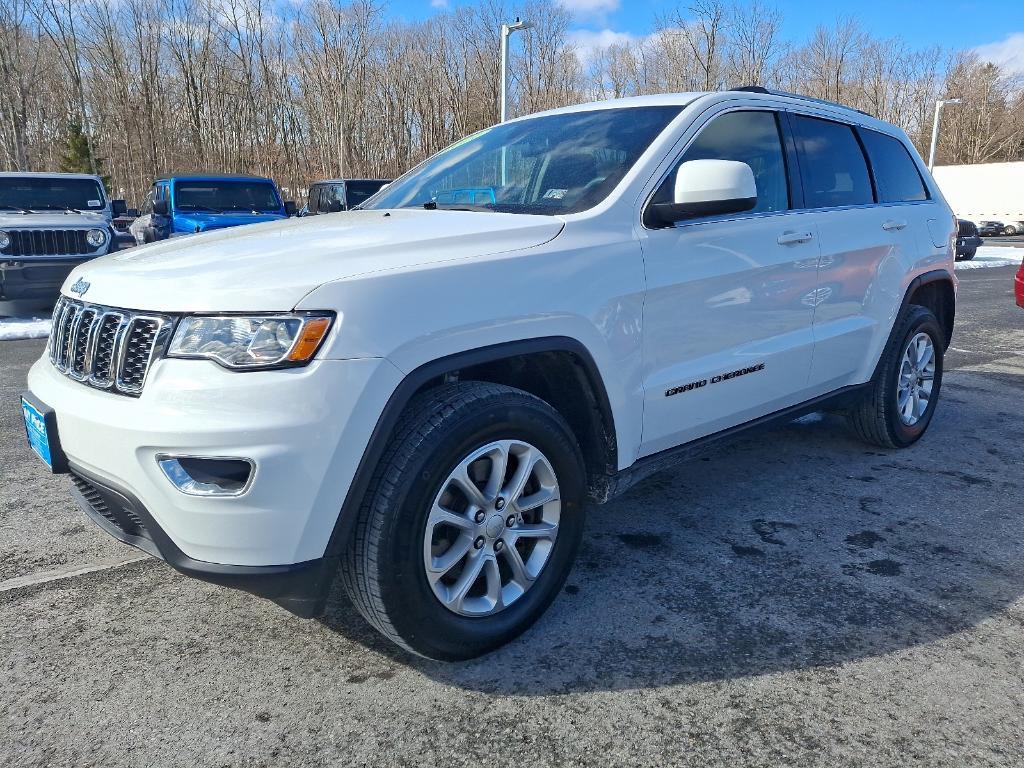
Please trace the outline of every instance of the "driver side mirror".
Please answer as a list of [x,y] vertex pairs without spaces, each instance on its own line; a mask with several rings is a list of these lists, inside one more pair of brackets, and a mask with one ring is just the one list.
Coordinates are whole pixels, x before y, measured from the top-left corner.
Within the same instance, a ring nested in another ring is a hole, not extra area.
[[751,167],[744,162],[716,159],[685,161],[678,169],[675,181],[673,203],[653,203],[652,208],[659,220],[668,225],[688,219],[742,212],[753,209],[757,202],[756,184]]
[[111,200],[111,204],[112,216],[115,218],[127,215],[127,205],[125,200],[121,199],[117,199],[115,200]]
[[284,201],[284,208],[285,214],[289,217],[295,216],[297,211],[296,205],[294,201],[288,200],[290,201]]
[[153,202],[153,214],[161,216],[167,216],[169,212],[168,200],[158,200]]

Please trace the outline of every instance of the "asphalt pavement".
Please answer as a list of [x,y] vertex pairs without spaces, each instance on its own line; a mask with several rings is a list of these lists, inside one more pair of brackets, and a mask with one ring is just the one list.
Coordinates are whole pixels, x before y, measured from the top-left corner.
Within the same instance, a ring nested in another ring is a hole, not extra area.
[[904,452],[879,450],[859,444],[836,415],[818,415],[723,446],[699,460],[652,477],[615,502],[590,511],[580,558],[563,594],[536,627],[510,646],[473,663],[440,664],[409,657],[377,637],[338,595],[323,621],[302,621],[257,598],[187,579],[159,562],[141,556],[95,528],[71,502],[66,478],[48,476],[25,444],[17,396],[43,341],[0,341],[0,762],[17,766],[551,765],[826,766],[1024,766],[1024,548],[1024,311],[1012,303],[1012,267],[962,271],[957,323],[938,412],[925,439]]

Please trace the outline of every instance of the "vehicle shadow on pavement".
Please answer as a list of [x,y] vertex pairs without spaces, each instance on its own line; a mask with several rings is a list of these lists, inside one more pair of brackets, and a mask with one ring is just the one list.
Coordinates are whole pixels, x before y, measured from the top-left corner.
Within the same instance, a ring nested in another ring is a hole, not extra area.
[[941,406],[926,438],[906,451],[873,450],[854,439],[839,416],[815,415],[773,431],[720,447],[715,453],[648,479],[611,504],[590,510],[580,555],[562,595],[538,624],[520,639],[482,659],[456,664],[431,663],[396,650],[366,625],[344,598],[334,596],[324,622],[333,630],[435,680],[471,690],[532,696],[584,691],[656,687],[834,665],[933,642],[979,623],[1024,594],[1024,483],[1018,467],[1024,424],[1018,413],[1024,377],[1015,374],[989,375],[948,373]]

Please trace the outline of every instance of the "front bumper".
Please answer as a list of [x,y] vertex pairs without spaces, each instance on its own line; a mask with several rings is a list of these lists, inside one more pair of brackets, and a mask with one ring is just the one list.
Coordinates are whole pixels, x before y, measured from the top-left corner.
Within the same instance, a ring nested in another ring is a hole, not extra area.
[[984,244],[981,238],[977,236],[968,236],[968,237],[957,238],[957,245],[956,249],[957,255],[962,255],[965,251],[975,249]]
[[[101,523],[112,534],[194,575],[211,580],[250,575],[281,574],[317,567],[311,564],[323,558],[351,481],[385,402],[402,377],[397,368],[382,359],[319,360],[304,368],[276,371],[232,373],[208,361],[162,359],[154,362],[141,397],[131,398],[91,388],[61,375],[44,357],[30,369],[28,384],[33,395],[55,411],[59,441],[75,476],[131,508],[150,532],[150,540],[140,540],[128,525],[118,533]],[[247,490],[239,496],[200,497],[183,494],[170,483],[157,464],[157,454],[239,457],[255,461],[255,475]]]
[[166,562],[183,574],[218,585],[242,590],[271,600],[302,618],[311,618],[317,615],[328,592],[336,567],[336,561],[327,557],[290,565],[248,566],[226,565],[200,561],[189,557],[178,548],[145,507],[129,490],[117,487],[111,483],[92,476],[86,471],[72,464],[69,469],[73,481],[72,494],[79,507],[101,528],[115,538]]
[[0,300],[9,301],[42,301],[55,302],[58,298],[61,286],[72,270],[96,256],[89,256],[76,259],[33,259],[29,257],[7,260],[0,254]]

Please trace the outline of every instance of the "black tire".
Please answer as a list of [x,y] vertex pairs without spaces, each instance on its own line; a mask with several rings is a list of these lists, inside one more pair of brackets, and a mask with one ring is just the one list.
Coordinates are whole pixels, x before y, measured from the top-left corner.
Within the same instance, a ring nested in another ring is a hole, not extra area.
[[956,261],[970,261],[975,257],[976,253],[976,248],[975,248],[965,250],[956,256]]
[[[447,384],[419,395],[408,405],[378,466],[356,521],[353,536],[340,564],[340,579],[353,604],[376,629],[403,648],[429,658],[452,661],[474,658],[507,643],[533,624],[558,594],[572,566],[583,531],[585,487],[583,461],[574,436],[563,418],[543,400],[508,386],[480,382]],[[531,588],[509,606],[491,616],[467,617],[448,610],[433,593],[423,568],[423,540],[428,512],[448,473],[473,450],[499,439],[523,439],[543,451],[557,476],[561,506],[559,532],[546,564]]]
[[[870,444],[887,448],[901,448],[910,446],[922,437],[931,421],[940,394],[945,346],[945,335],[936,317],[928,308],[918,305],[910,305],[897,323],[881,358],[876,376],[867,395],[850,413],[850,420],[855,431],[861,439]],[[900,417],[897,406],[897,390],[904,351],[912,338],[921,332],[928,333],[934,349],[935,369],[931,395],[926,409],[916,424],[906,425]]]

